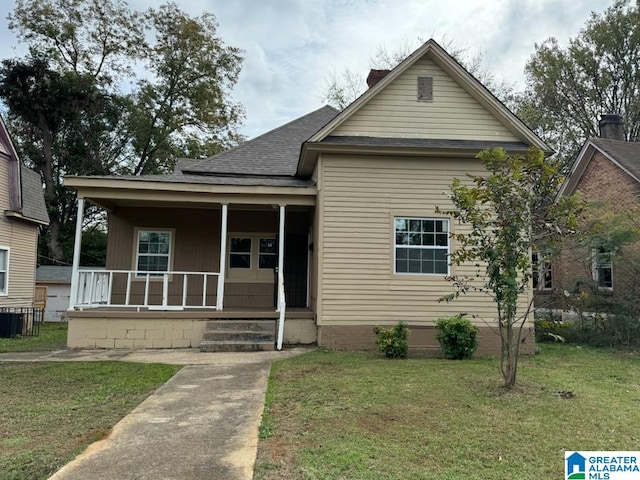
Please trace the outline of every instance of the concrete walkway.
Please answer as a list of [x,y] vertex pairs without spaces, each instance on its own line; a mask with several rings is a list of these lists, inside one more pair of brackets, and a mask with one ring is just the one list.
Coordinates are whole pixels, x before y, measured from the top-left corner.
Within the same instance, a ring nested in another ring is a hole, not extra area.
[[49,480],[159,480],[244,480],[252,478],[257,449],[258,429],[262,414],[269,370],[272,361],[304,353],[310,349],[299,348],[278,352],[234,353],[202,353],[193,349],[121,351],[114,350],[38,352],[0,354],[0,361],[95,361],[114,360],[143,363],[159,363],[182,364],[186,366],[114,427],[108,438],[93,444],[83,453],[52,476]]

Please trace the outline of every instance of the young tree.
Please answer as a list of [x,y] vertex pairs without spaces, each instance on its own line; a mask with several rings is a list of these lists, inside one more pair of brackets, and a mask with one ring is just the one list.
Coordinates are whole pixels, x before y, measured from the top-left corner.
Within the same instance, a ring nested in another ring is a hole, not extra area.
[[629,0],[616,0],[602,15],[593,13],[580,33],[564,49],[553,36],[537,46],[526,66],[528,88],[522,99],[522,106],[530,126],[542,134],[567,162],[573,158],[586,138],[599,135],[598,124],[601,114],[614,113],[624,115],[626,141],[640,140],[640,7]]
[[[500,369],[505,387],[512,388],[516,384],[518,360],[524,324],[533,307],[533,298],[524,307],[521,300],[531,289],[531,253],[533,249],[558,244],[560,237],[576,229],[580,204],[576,197],[563,197],[554,202],[559,180],[557,166],[544,157],[543,151],[533,148],[524,155],[509,155],[502,149],[483,150],[478,155],[487,172],[485,176],[470,176],[470,183],[454,178],[449,195],[454,209],[437,211],[449,216],[470,228],[452,235],[458,248],[450,254],[451,264],[474,263],[478,266],[477,278],[449,277],[455,287],[455,292],[441,300],[450,301],[471,290],[485,293],[494,299],[497,310],[497,329],[501,338],[502,351]],[[478,278],[482,283],[477,286]]]

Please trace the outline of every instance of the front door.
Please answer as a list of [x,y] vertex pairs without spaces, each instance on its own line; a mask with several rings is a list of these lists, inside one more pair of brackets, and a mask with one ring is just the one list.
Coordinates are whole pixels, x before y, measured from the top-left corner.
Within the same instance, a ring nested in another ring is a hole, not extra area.
[[285,298],[287,307],[292,307],[305,308],[307,305],[307,280],[308,258],[308,239],[306,234],[292,233],[287,233],[285,240],[284,267]]

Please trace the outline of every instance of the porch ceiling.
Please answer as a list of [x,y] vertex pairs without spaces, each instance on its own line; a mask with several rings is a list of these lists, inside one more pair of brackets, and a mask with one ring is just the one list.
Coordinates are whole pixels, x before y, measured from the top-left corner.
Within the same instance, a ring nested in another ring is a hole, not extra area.
[[236,205],[258,205],[315,206],[317,190],[315,186],[297,187],[275,186],[241,186],[173,183],[147,181],[141,182],[125,180],[89,177],[65,177],[65,185],[77,191],[79,197],[85,198],[98,205],[109,210],[113,210],[119,207],[152,205],[158,207],[172,207],[187,206],[191,208],[218,208],[221,204]]

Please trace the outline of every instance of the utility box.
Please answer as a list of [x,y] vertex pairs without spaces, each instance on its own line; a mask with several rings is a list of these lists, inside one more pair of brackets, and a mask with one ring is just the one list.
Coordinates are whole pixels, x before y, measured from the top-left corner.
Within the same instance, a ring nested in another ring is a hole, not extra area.
[[24,313],[18,313],[0,312],[0,338],[9,338],[14,337],[18,335],[22,335],[23,326],[24,318]]

